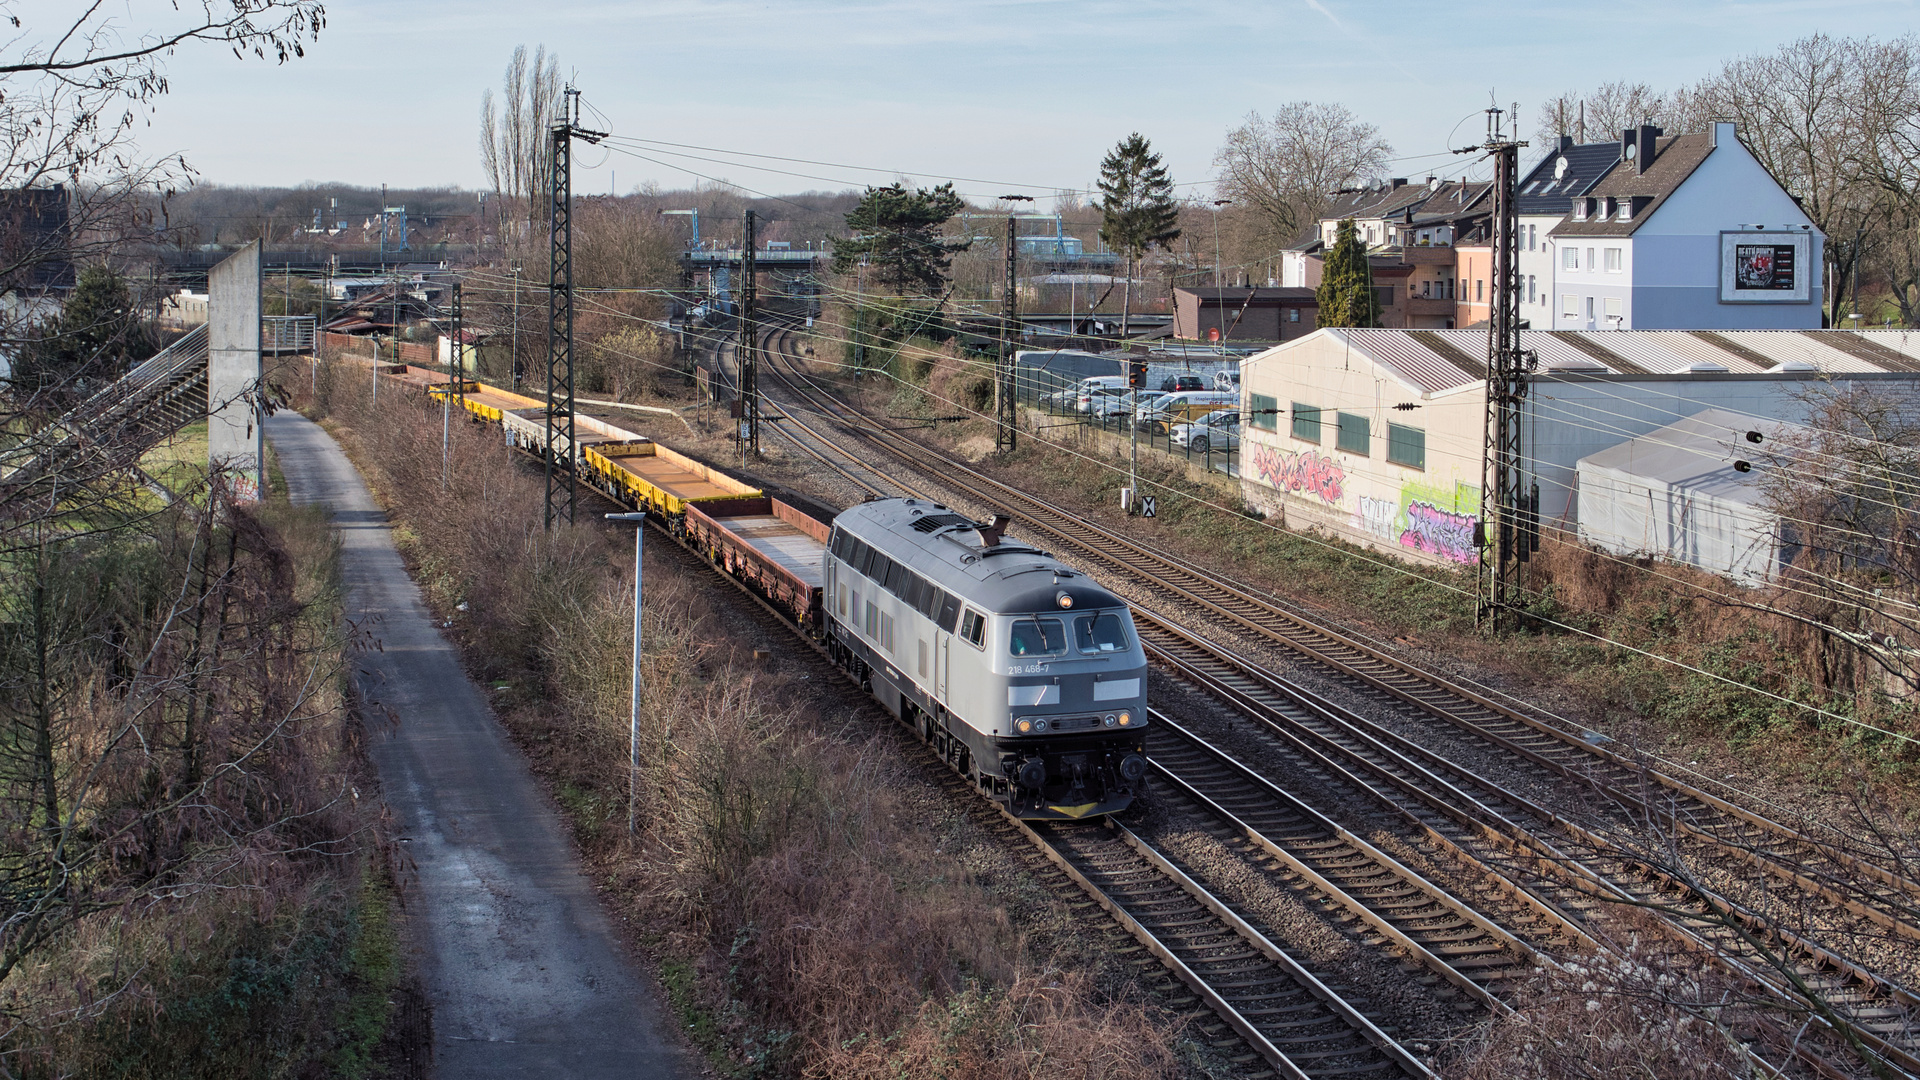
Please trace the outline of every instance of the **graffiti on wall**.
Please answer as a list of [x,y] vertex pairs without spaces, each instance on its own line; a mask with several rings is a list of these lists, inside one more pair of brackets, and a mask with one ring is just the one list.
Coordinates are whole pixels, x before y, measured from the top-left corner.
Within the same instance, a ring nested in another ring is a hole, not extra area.
[[1478,554],[1473,535],[1478,516],[1442,510],[1430,503],[1416,500],[1408,503],[1405,513],[1406,527],[1400,536],[1400,544],[1457,563],[1469,565],[1477,562]]
[[1346,473],[1338,461],[1310,450],[1294,454],[1282,453],[1270,446],[1260,445],[1251,457],[1256,475],[1283,492],[1310,494],[1330,505],[1337,505],[1343,497]]
[[1354,527],[1381,539],[1392,540],[1396,534],[1396,520],[1399,515],[1400,505],[1398,501],[1359,496],[1357,500],[1358,510],[1352,523]]

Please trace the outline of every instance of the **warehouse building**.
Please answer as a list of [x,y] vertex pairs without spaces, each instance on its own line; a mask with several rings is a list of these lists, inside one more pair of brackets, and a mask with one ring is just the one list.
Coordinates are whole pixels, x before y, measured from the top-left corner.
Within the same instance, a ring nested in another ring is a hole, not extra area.
[[[1329,329],[1258,353],[1243,363],[1242,489],[1251,506],[1292,528],[1308,528],[1419,562],[1469,566],[1479,561],[1474,532],[1481,519],[1487,334],[1478,330]],[[1920,335],[1899,331],[1523,331],[1520,344],[1539,358],[1522,411],[1523,493],[1537,491],[1543,525],[1575,534],[1582,530],[1580,462],[1714,408],[1764,421],[1802,422],[1823,390],[1879,384],[1908,395],[1920,379]],[[1687,560],[1685,539],[1648,545],[1647,553]],[[1746,575],[1738,566],[1714,569]]]

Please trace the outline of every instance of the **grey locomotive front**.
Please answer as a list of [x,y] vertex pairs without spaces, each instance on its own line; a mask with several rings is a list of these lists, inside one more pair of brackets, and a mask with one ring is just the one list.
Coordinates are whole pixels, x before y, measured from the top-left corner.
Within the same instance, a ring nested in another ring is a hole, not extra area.
[[1005,519],[983,524],[922,500],[892,499],[861,504],[837,516],[825,561],[828,648],[893,713],[912,726],[978,788],[1022,817],[1085,817],[1122,810],[1143,789],[1146,662],[1126,604],[1098,583],[1028,545],[1004,537]]

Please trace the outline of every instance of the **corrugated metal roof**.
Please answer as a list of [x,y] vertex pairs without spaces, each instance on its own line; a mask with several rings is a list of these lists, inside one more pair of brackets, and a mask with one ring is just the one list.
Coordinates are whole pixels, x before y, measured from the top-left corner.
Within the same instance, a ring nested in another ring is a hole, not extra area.
[[[1622,375],[1680,375],[1718,368],[1734,374],[1758,374],[1809,370],[1837,373],[1901,372],[1920,375],[1920,334],[1891,331],[1630,331],[1529,331],[1521,331],[1521,346],[1538,354],[1541,371],[1584,371]],[[1485,380],[1485,330],[1330,329],[1316,332],[1334,335],[1349,347],[1428,394],[1442,393],[1479,383]],[[1298,342],[1279,345],[1260,357],[1284,351]]]
[[1403,379],[1429,393],[1437,393],[1484,380],[1485,374],[1471,372],[1403,330],[1367,329],[1337,329],[1325,331],[1344,338],[1353,349],[1399,374]]

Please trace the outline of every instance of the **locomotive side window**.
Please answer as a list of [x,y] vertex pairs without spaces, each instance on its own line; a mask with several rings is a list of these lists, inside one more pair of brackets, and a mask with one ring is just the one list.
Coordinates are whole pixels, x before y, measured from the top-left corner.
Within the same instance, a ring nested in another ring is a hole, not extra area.
[[1080,652],[1093,654],[1124,651],[1129,647],[1124,627],[1117,614],[1109,612],[1085,615],[1075,619],[1076,643]]
[[1009,641],[1009,653],[1015,657],[1058,654],[1066,652],[1066,641],[1064,627],[1059,619],[1029,617],[1016,620],[1012,625]]
[[870,601],[865,605],[864,633],[871,640],[878,640],[878,610],[875,604]]
[[959,598],[944,592],[940,592],[940,604],[937,622],[941,630],[950,633],[954,632],[960,618],[961,603]]
[[883,612],[880,616],[880,643],[885,650],[891,653],[896,653],[894,633],[894,620],[891,615]]
[[982,647],[984,637],[985,619],[978,612],[967,610],[961,625],[961,635],[963,639],[977,648]]

